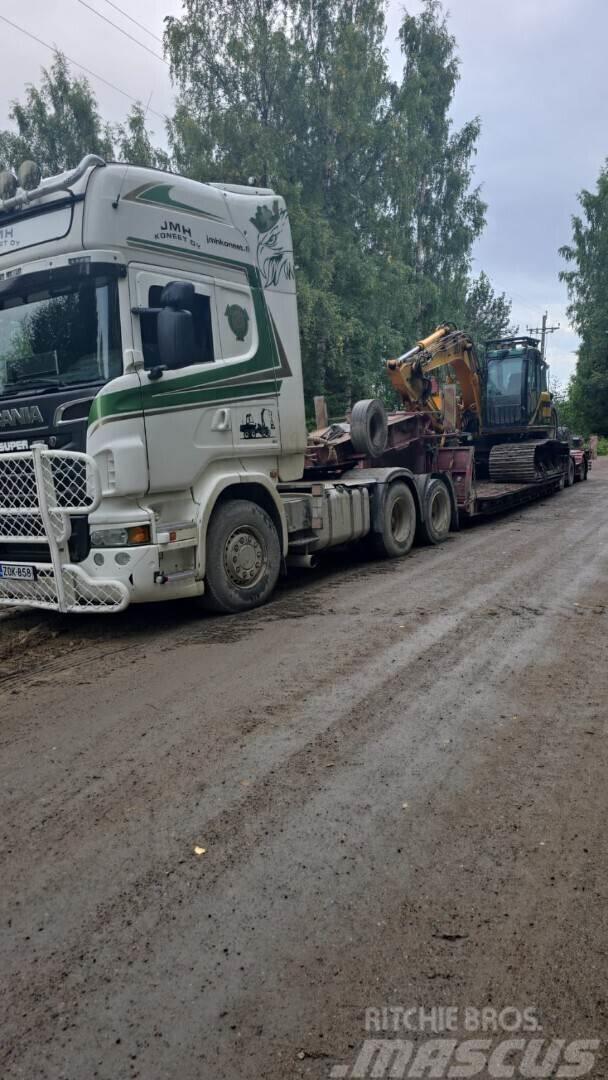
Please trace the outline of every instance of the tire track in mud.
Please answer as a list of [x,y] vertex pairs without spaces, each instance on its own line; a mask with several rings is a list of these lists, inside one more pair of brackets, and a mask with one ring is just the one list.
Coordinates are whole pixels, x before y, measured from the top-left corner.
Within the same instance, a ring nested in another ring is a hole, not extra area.
[[[0,661],[9,659],[25,645],[54,648],[51,655],[37,659],[33,649],[28,649],[15,670],[0,673],[0,695],[7,690],[25,689],[39,679],[62,673],[68,668],[71,675],[105,660],[117,660],[158,644],[162,652],[179,649],[185,644],[232,644],[272,621],[323,615],[336,595],[342,597],[345,589],[372,581],[377,577],[414,575],[422,569],[416,563],[431,564],[444,555],[443,562],[460,562],[463,556],[471,563],[477,550],[486,548],[488,537],[501,528],[503,537],[536,524],[546,525],[546,518],[535,522],[533,514],[541,515],[555,501],[555,496],[496,521],[480,522],[475,529],[467,528],[462,534],[452,534],[446,546],[438,548],[415,548],[406,561],[372,562],[357,560],[347,552],[344,557],[345,568],[340,566],[340,556],[329,555],[329,564],[319,574],[296,576],[296,584],[290,581],[284,583],[279,593],[266,607],[244,615],[219,618],[206,616],[186,602],[134,607],[115,617],[66,617],[34,612],[0,617]],[[447,585],[444,599],[447,605],[458,597],[460,587],[458,582],[453,588]],[[10,637],[3,644],[1,633],[10,624],[18,640],[16,647]],[[523,536],[518,547],[525,556],[528,540]],[[117,643],[108,649],[106,642],[110,635],[118,637]],[[25,631],[18,630],[22,620],[27,624],[39,619]],[[464,552],[452,550],[452,545],[467,544]],[[72,649],[68,665],[65,655],[66,647]],[[128,644],[131,634],[139,635],[134,644]],[[75,629],[82,625],[85,632],[81,638]],[[361,610],[356,608],[344,614],[358,614]],[[92,645],[83,644],[89,637],[94,641]],[[583,492],[579,486],[574,492]]]
[[[466,643],[478,633],[482,607],[480,595],[474,591],[468,594],[457,616],[439,615],[437,627],[423,627],[406,646],[400,641],[386,649],[384,641],[377,642],[370,659],[368,643],[362,643],[361,654],[351,658],[341,674],[346,683],[334,692],[338,712],[321,730],[311,731],[326,693],[311,700],[302,711],[300,703],[284,702],[298,716],[299,726],[293,747],[282,729],[290,717],[279,701],[275,707],[281,719],[275,730],[250,747],[251,767],[259,772],[260,758],[268,766],[270,750],[274,750],[273,771],[267,769],[234,807],[230,796],[224,809],[206,818],[202,815],[200,828],[210,840],[210,850],[221,847],[225,836],[233,837],[205,880],[207,888],[213,889],[240,859],[247,859],[273,818],[293,815],[310,801],[312,792],[325,790],[329,778],[321,770],[327,766],[327,754],[335,756],[344,741],[357,757],[368,745],[371,737],[378,738],[391,726],[396,694],[389,693],[395,682],[395,670],[383,676],[385,665],[394,661],[407,680],[407,695],[414,693],[424,699],[438,678],[432,664],[438,651],[446,658],[451,650],[441,648],[445,642],[456,638],[466,655]],[[116,923],[127,919],[134,927],[122,942],[125,949],[137,934],[137,917],[144,918],[152,900],[158,924],[185,901],[188,882],[171,880],[177,874],[174,858],[160,862],[130,884],[129,889],[99,905],[93,919],[78,928],[77,939],[68,953],[62,953],[62,964],[68,968],[80,962],[90,965],[97,951],[110,947],[116,932]],[[30,990],[33,1005],[51,989],[56,961],[54,957],[46,974],[39,968]],[[494,582],[490,601],[516,582],[522,586],[521,567],[515,565]],[[472,651],[467,662],[471,671],[484,660],[488,640]],[[545,553],[538,551],[525,570],[531,581],[536,580]],[[583,582],[583,575],[596,574],[596,568],[588,566],[573,581],[574,594]],[[113,804],[122,784],[103,794],[107,802]],[[159,897],[158,883],[164,873],[171,883]],[[166,776],[169,787],[180,786],[177,771]],[[101,985],[93,974],[89,976],[90,992]],[[367,682],[374,687],[368,695],[361,694],[360,686]],[[276,774],[278,768],[291,779],[282,785]],[[493,635],[504,638],[505,627],[494,627]],[[479,585],[487,605],[487,587]],[[378,695],[384,698],[384,708],[378,709]],[[573,537],[564,535],[564,543],[570,543]],[[364,656],[368,658],[367,666],[360,666]],[[356,685],[354,691],[350,686],[353,674]],[[75,826],[79,817],[76,809],[73,820]]]

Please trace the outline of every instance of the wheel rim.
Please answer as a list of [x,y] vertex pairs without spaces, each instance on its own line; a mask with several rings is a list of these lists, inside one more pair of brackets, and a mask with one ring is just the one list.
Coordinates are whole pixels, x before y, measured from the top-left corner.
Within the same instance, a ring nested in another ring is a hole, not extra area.
[[408,541],[411,530],[411,517],[409,503],[405,497],[398,497],[393,504],[391,512],[391,532],[392,536],[397,543],[402,544]]
[[437,534],[442,535],[449,531],[450,513],[449,499],[446,491],[437,489],[434,494],[431,504],[430,513],[432,526]]
[[267,552],[264,540],[260,533],[251,526],[239,526],[228,536],[224,550],[224,565],[227,576],[232,584],[241,589],[254,587],[261,579],[266,569],[267,563]]

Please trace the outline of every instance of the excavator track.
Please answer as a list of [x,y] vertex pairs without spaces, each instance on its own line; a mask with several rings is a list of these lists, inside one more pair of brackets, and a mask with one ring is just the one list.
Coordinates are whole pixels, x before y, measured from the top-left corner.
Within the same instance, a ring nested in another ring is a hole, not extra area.
[[560,467],[553,454],[553,444],[549,439],[520,443],[510,443],[498,444],[491,448],[489,459],[489,473],[491,480],[497,482],[532,483],[549,478],[552,474],[559,475]]

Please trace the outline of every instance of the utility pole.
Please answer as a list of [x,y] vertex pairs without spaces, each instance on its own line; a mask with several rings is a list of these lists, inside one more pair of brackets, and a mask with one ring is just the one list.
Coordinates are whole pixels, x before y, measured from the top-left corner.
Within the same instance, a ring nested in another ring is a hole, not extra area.
[[533,328],[527,327],[527,332],[536,336],[540,334],[541,344],[541,356],[544,362],[546,353],[546,336],[550,333],[554,332],[560,328],[560,324],[553,326],[547,326],[548,313],[546,310],[542,317],[542,326],[539,328]]

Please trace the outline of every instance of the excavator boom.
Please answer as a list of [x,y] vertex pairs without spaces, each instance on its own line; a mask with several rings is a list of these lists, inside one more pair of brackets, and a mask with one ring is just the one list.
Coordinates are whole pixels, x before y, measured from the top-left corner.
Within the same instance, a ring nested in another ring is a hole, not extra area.
[[441,418],[441,401],[433,394],[430,373],[443,367],[450,366],[459,384],[461,397],[461,409],[464,414],[473,414],[480,426],[482,413],[481,373],[474,345],[468,335],[449,324],[444,324],[401,356],[387,361],[387,373],[391,383],[406,405],[415,410],[423,408],[432,412],[439,423]]

